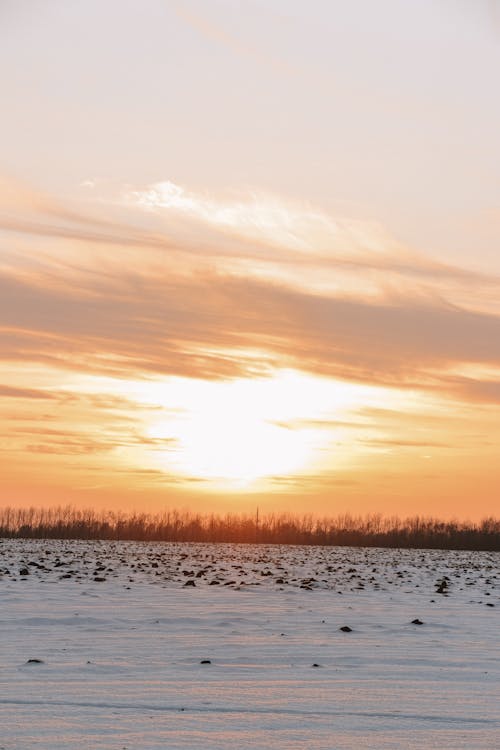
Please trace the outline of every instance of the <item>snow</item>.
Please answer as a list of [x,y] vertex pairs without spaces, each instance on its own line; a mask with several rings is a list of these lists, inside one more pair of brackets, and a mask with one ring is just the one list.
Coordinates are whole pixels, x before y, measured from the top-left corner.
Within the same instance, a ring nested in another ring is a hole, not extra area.
[[[497,748],[500,734],[500,651],[498,645],[500,601],[499,553],[486,553],[303,547],[1,540],[0,545],[0,750],[73,750],[84,748],[104,750],[251,749],[438,748]],[[445,594],[435,591],[446,575]],[[347,634],[339,629],[346,624],[353,629]]]

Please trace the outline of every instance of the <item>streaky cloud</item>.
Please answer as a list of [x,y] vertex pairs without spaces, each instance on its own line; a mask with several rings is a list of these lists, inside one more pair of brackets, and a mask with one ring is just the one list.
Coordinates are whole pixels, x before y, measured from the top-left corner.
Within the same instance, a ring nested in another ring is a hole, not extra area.
[[[290,251],[281,237],[274,246],[266,235],[247,235],[248,226],[260,222],[260,204],[238,205],[231,215],[230,235],[215,226],[228,207],[193,195],[168,192],[170,202],[151,232],[138,224],[137,213],[148,223],[141,206],[119,206],[119,222],[113,219],[113,206],[109,205],[110,219],[94,218],[39,193],[15,193],[6,205],[11,215],[0,220],[3,227],[40,236],[81,241],[81,252],[47,249],[36,261],[21,253],[18,263],[0,266],[0,357],[4,362],[33,363],[122,377],[146,377],[150,375],[178,375],[212,380],[266,375],[283,366],[356,382],[433,392],[463,400],[500,403],[499,385],[495,378],[457,376],[461,364],[500,367],[500,316],[494,304],[482,304],[500,290],[500,280],[437,263],[411,253],[390,240],[359,225],[339,235],[349,245],[343,251],[335,237],[336,222],[317,211],[282,205],[271,209],[271,227],[288,215],[287,235],[306,241],[303,233],[322,226],[320,247],[299,248],[298,240]],[[176,203],[188,201],[192,234],[177,238]],[[333,243],[329,256],[321,245],[328,239]],[[124,210],[134,216],[132,223],[122,222]],[[157,227],[168,227],[172,219],[171,237]],[[95,269],[99,258],[103,269]]]

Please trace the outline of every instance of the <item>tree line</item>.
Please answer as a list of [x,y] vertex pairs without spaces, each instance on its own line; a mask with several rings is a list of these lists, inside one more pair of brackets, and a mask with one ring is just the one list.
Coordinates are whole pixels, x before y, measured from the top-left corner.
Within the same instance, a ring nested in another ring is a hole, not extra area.
[[403,519],[375,514],[360,515],[342,514],[332,517],[317,518],[310,514],[298,515],[287,513],[248,514],[240,513],[216,514],[202,514],[184,510],[171,509],[155,514],[133,512],[129,513],[75,508],[71,506],[28,508],[6,507],[0,509],[0,538],[74,539],[185,542],[213,542],[353,546],[482,550],[500,551],[500,519],[490,517],[478,522],[451,520],[445,521],[429,517],[415,516]]

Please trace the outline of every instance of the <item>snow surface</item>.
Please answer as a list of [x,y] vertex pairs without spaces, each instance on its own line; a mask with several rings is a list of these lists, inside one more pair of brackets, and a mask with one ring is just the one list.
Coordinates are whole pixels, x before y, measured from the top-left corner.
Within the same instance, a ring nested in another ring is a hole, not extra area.
[[[153,750],[250,748],[299,750],[379,748],[485,748],[500,748],[500,652],[498,642],[500,603],[499,553],[484,553],[305,547],[0,540],[0,750],[82,750]],[[435,593],[444,578],[444,593]]]

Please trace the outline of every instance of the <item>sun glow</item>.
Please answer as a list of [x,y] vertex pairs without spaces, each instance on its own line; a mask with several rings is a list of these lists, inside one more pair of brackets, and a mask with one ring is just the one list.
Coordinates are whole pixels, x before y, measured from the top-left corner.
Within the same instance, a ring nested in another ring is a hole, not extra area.
[[181,452],[179,467],[183,472],[211,480],[223,480],[239,484],[245,484],[274,473],[290,473],[306,463],[312,452],[312,445],[300,435],[263,421],[248,411],[238,413],[221,415],[206,413],[194,416],[186,424],[184,429],[180,429],[179,441]]
[[163,467],[181,475],[205,480],[211,484],[236,487],[278,475],[287,475],[319,468],[327,455],[329,464],[342,462],[348,452],[345,436],[341,446],[334,447],[343,428],[335,423],[361,404],[380,402],[380,390],[318,378],[285,369],[269,378],[239,379],[228,382],[207,382],[173,378],[162,385],[156,383],[155,391],[162,387],[162,393],[154,393],[148,387],[148,397],[169,406],[176,405],[178,411],[172,411],[167,418],[155,420],[148,428],[149,438],[169,441],[170,448],[157,458]]
[[[102,464],[117,478],[131,474],[140,488],[162,486],[220,492],[275,491],[277,487],[300,488],[319,484],[322,476],[358,472],[360,464],[378,466],[382,456],[388,459],[397,452],[423,451],[427,443],[414,431],[394,434],[391,424],[381,425],[377,414],[385,408],[389,416],[403,414],[409,418],[433,409],[421,396],[406,391],[344,382],[288,369],[281,369],[268,376],[215,380],[175,377],[134,380],[89,375],[71,376],[65,371],[51,371],[47,383],[57,383],[60,402],[59,419],[77,425],[62,441],[59,421],[54,420],[43,433],[36,427],[30,446],[36,456],[57,456],[63,450],[75,457],[71,465],[76,466],[101,456]],[[26,387],[38,371],[32,368],[24,385],[13,370],[4,387],[15,395],[21,386]],[[92,485],[78,481],[77,487],[102,486],[102,472],[91,469]],[[13,445],[22,440],[22,430],[19,438],[12,437]]]

